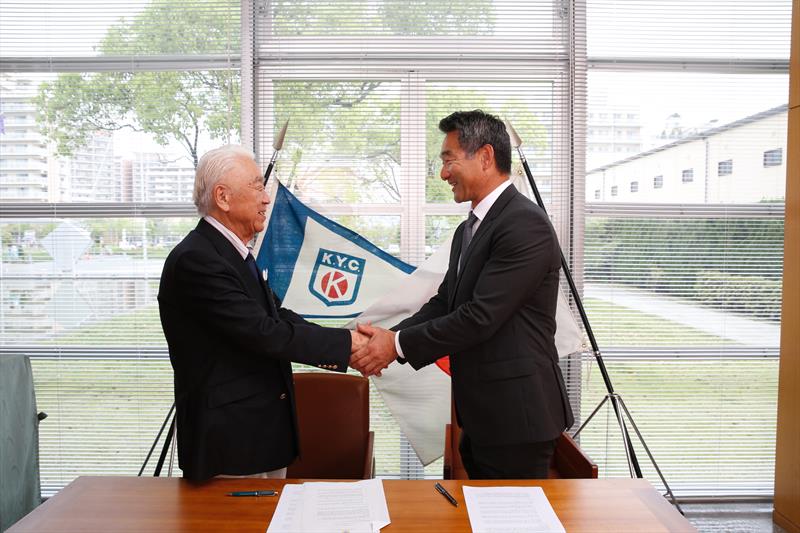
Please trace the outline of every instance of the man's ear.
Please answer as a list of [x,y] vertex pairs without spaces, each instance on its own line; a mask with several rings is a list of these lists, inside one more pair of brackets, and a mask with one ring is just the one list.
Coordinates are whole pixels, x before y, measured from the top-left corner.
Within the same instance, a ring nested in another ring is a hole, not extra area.
[[478,149],[479,161],[480,161],[482,170],[487,171],[490,169],[495,167],[495,158],[494,149],[491,144],[486,144]]
[[230,190],[225,185],[221,184],[214,185],[212,196],[213,200],[215,204],[221,211],[226,212],[230,211]]

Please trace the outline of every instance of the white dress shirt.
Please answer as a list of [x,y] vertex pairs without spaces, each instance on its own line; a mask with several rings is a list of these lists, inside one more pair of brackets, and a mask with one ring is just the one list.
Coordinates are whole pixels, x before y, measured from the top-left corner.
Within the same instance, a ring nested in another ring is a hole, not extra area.
[[231,242],[242,257],[244,261],[250,252],[250,248],[247,247],[238,236],[220,222],[210,215],[206,215],[202,218],[216,229],[227,239]]

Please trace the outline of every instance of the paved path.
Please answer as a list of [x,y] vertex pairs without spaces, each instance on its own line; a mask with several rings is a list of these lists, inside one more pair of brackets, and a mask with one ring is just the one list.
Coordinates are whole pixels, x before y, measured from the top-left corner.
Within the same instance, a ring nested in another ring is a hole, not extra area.
[[761,347],[778,345],[780,337],[780,324],[773,322],[752,319],[740,314],[707,308],[692,302],[644,290],[615,285],[585,284],[584,297],[598,299],[653,315],[659,316],[674,322],[686,325],[710,334],[729,339],[746,346]]

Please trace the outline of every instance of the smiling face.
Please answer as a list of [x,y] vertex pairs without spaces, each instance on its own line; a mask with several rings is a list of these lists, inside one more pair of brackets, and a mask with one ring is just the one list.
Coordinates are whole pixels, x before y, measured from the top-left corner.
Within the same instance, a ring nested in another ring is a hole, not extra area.
[[218,211],[214,216],[238,236],[246,245],[256,234],[265,228],[266,215],[266,208],[271,200],[263,185],[263,178],[257,165],[252,159],[243,156],[237,159],[237,164],[221,178],[214,188],[214,199]]
[[482,161],[485,154],[481,153],[481,149],[471,156],[467,156],[459,142],[459,133],[455,131],[448,132],[442,144],[440,156],[442,162],[441,179],[445,181],[451,186],[455,202],[459,203],[471,200],[473,207],[488,194],[486,190],[487,182]]

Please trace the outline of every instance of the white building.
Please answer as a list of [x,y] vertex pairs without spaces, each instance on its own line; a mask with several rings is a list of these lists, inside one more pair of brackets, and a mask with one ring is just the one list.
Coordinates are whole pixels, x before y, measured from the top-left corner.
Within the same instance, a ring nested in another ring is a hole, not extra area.
[[785,194],[787,106],[783,105],[728,124],[693,135],[588,171],[586,178],[586,202],[695,203],[752,203],[783,198]]
[[75,150],[71,157],[61,158],[59,170],[61,191],[61,201],[86,202],[112,202],[121,200],[121,185],[119,164],[115,162],[113,144],[113,136],[110,132],[98,131],[89,136],[86,145]]
[[41,134],[36,119],[37,110],[32,100],[36,93],[37,85],[28,80],[14,79],[9,76],[1,76],[0,84],[0,200],[7,201],[40,202],[56,201],[57,192],[53,182],[55,180],[54,163],[48,156],[47,142]]
[[607,94],[590,95],[588,104],[587,127],[587,147],[586,168],[593,168],[626,158],[642,150],[642,120],[640,110],[637,106],[614,100]]
[[135,153],[132,161],[123,163],[123,169],[130,168],[131,188],[130,192],[132,201],[141,202],[191,202],[194,183],[195,170],[191,162],[185,157],[170,159],[161,153]]

